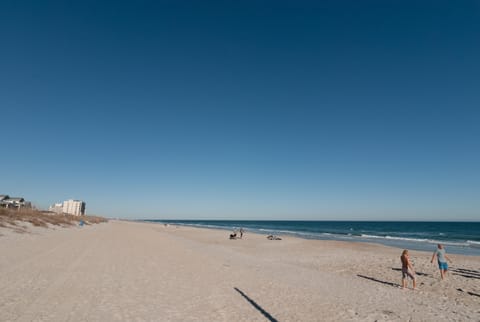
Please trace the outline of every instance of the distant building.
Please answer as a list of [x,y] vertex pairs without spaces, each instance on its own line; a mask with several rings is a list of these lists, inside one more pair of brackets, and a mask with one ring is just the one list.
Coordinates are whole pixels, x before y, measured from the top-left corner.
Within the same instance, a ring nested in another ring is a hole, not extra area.
[[10,197],[7,195],[0,195],[0,207],[2,207],[7,208],[8,204],[6,200],[8,200]]
[[55,204],[50,206],[49,209],[49,211],[59,214],[62,214],[63,212],[63,203],[55,203]]
[[63,213],[65,213],[75,215],[85,215],[85,209],[86,203],[82,201],[78,200],[68,200],[63,202]]
[[29,208],[31,207],[31,203],[27,201],[25,201],[25,199],[21,197],[10,197],[7,195],[0,195],[0,207],[9,208],[25,208],[25,207]]
[[86,204],[84,201],[76,200],[68,200],[61,203],[56,203],[52,205],[49,207],[49,211],[52,212],[59,214],[65,213],[66,214],[77,215],[77,216],[81,215],[85,215],[85,208]]

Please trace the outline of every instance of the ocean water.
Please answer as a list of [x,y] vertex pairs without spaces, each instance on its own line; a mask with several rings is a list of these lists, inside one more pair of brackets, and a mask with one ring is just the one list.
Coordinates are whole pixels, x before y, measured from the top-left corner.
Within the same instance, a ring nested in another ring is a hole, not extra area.
[[449,253],[480,256],[480,222],[389,222],[367,221],[239,221],[217,220],[144,220],[149,222],[164,223],[215,229],[225,229],[230,230],[242,228],[247,232],[251,232],[263,234],[289,235],[307,239],[335,240],[378,243],[390,246],[415,250],[432,251],[436,248],[436,243],[442,243]]

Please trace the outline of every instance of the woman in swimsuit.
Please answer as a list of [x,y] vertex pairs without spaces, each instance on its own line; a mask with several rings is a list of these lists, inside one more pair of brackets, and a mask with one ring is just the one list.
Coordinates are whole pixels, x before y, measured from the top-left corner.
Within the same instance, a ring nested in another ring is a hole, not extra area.
[[402,287],[404,290],[407,286],[407,277],[410,277],[413,281],[413,288],[415,291],[416,287],[416,280],[415,273],[413,267],[409,258],[408,250],[404,250],[402,253],[401,257],[402,267]]

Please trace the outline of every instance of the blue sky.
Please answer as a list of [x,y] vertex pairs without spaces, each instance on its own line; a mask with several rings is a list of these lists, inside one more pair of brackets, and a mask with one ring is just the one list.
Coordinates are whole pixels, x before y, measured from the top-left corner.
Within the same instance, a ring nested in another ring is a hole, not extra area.
[[2,139],[0,193],[23,196],[41,207],[70,198],[86,200],[88,213],[127,218],[297,219],[480,220],[480,5],[479,1],[251,1],[76,1],[2,1],[0,8],[0,132]]

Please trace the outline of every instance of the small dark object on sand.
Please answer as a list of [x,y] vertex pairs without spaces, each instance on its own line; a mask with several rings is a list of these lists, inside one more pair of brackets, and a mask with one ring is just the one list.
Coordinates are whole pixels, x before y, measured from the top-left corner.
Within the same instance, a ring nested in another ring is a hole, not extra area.
[[267,239],[272,240],[281,240],[281,238],[277,236],[273,235],[269,235],[268,237],[267,235]]

